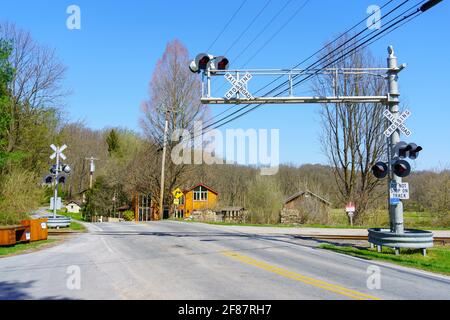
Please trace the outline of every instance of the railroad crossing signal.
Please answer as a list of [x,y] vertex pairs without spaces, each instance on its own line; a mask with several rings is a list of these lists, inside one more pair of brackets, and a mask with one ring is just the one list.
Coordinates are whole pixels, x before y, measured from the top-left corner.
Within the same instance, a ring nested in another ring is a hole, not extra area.
[[405,110],[401,115],[397,117],[388,110],[385,110],[383,114],[392,124],[391,125],[384,133],[384,134],[388,139],[398,128],[404,134],[408,137],[410,137],[412,133],[411,132],[404,124],[407,119],[411,116],[411,112],[409,110]]
[[399,157],[400,159],[409,158],[413,160],[417,159],[418,155],[419,157],[419,152],[423,150],[423,148],[414,143],[409,144],[403,141],[398,143],[395,147],[395,155]]
[[403,160],[396,160],[394,164],[393,165],[393,171],[395,175],[399,177],[404,178],[410,175],[411,171],[411,166],[407,161]]
[[253,97],[247,89],[247,85],[250,80],[251,80],[253,76],[249,73],[247,72],[239,81],[232,75],[230,73],[226,73],[224,77],[227,80],[232,84],[232,88],[227,92],[225,94],[225,99],[229,100],[238,93],[240,93],[244,95],[248,100],[253,99]]
[[377,179],[383,179],[387,176],[388,172],[388,166],[386,163],[382,162],[377,162],[372,168],[372,172]]
[[204,53],[200,53],[202,54],[197,55],[195,59],[190,63],[189,67],[192,73],[199,73],[208,69],[213,73],[216,71],[223,71],[228,69],[229,65],[229,61],[226,57],[222,56],[216,57],[210,54]]

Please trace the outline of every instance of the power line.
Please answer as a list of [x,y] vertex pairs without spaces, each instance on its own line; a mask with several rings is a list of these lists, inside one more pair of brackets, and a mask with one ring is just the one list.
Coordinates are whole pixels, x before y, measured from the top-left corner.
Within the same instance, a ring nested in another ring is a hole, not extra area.
[[[393,22],[392,24],[384,28],[375,35],[365,41],[361,44],[345,53],[340,58],[336,59],[322,68],[322,70],[333,63],[342,58],[359,49],[363,49],[362,46],[366,47],[375,41],[374,39],[378,40],[382,38],[384,33],[393,27],[406,20],[410,19],[419,13],[420,14],[420,9],[418,9],[414,12],[402,18],[398,21],[394,21],[400,16],[408,12],[413,8],[409,8],[401,14],[395,18],[389,21],[388,23]],[[219,128],[239,118],[260,107],[263,104],[259,104],[242,113],[231,119],[221,124],[216,126],[211,130]],[[208,126],[209,127],[221,122],[226,119],[238,113],[248,107],[250,105],[247,105],[234,112],[230,115]],[[294,87],[298,86],[301,82],[305,81],[315,75],[311,73],[306,79],[302,79],[294,84]],[[272,93],[281,87],[285,85],[284,84],[272,90],[265,95]],[[274,96],[279,96],[287,91],[286,89]],[[395,11],[402,5],[403,5],[408,1],[404,1],[401,5],[396,7]],[[317,70],[315,74],[316,74],[321,70]],[[418,4],[420,4],[426,1],[422,1]],[[330,53],[333,53],[337,50],[334,50]],[[375,31],[370,34],[376,33]],[[341,53],[346,50],[345,48]],[[393,12],[392,10],[389,14]],[[414,5],[414,7],[418,5]],[[210,130],[206,131],[209,132]]]
[[[391,23],[392,22],[393,24],[384,29],[377,34],[356,47],[352,49],[352,50],[345,54],[345,56],[349,54],[353,51],[354,51],[363,45],[367,43],[371,43],[370,41],[375,38],[384,33],[388,30],[402,22],[408,19],[412,16],[418,13],[420,13],[420,9],[418,8],[413,12],[404,17],[399,21],[394,21],[396,20],[401,16],[405,14],[406,14],[417,6],[425,2],[426,2],[426,0],[422,0],[422,1],[406,10],[405,11],[389,21],[387,24]],[[312,77],[318,73],[318,71],[313,74],[309,75],[305,78],[300,80],[294,84],[294,86],[304,82]],[[328,67],[342,58],[344,55],[341,57],[339,57],[334,60],[323,67],[322,66],[322,70]],[[364,36],[361,40],[364,39],[371,34]],[[341,51],[342,53],[345,49]],[[382,35],[385,36],[386,34]]]
[[308,3],[311,0],[305,0],[304,2],[291,16],[271,37],[246,61],[242,66],[242,68],[244,67],[259,54],[260,54],[263,49],[284,29],[303,9]]
[[247,26],[241,33],[238,37],[230,46],[225,52],[224,55],[226,56],[231,50],[241,39],[245,34],[252,26],[256,21],[262,14],[266,9],[271,2],[273,0],[268,0],[262,8]]
[[[290,69],[294,69],[297,68],[301,65],[309,60],[314,57],[328,47],[328,46],[337,41],[355,29],[361,24],[366,22],[368,17],[364,17],[364,18],[350,28],[348,29],[335,39],[327,43],[320,49],[316,51],[306,58],[304,59],[293,67]],[[262,91],[271,85],[275,83],[280,80],[284,76],[279,76],[255,92],[256,93],[258,93]],[[216,118],[224,114],[232,109],[238,105],[234,105],[227,109],[222,112],[213,118]],[[384,5],[380,7],[380,11],[386,7],[395,0],[388,0]],[[380,18],[381,19],[389,15],[391,13],[387,13],[384,17]],[[408,1],[410,0],[406,0],[402,5]],[[270,94],[272,92],[270,92],[266,94]],[[223,84],[221,87],[225,86]],[[221,120],[217,121],[220,122]],[[366,30],[365,28],[364,31]]]
[[[259,104],[249,109],[235,117],[217,126],[210,130],[212,130],[217,129],[253,111],[263,105]],[[419,14],[422,14],[418,11],[417,11],[403,18],[399,21],[389,27],[392,27],[396,25],[396,24],[408,19],[413,20],[411,19],[418,16],[413,16]],[[361,45],[342,55],[339,59],[340,59],[357,50],[358,49],[362,50],[364,48],[368,46],[360,47]],[[379,35],[376,35],[365,42],[369,41],[375,37],[379,38],[375,39],[378,40],[385,36],[386,35],[382,35],[380,38]],[[288,90],[285,90],[274,96],[279,96],[287,91]],[[301,83],[303,79],[293,85],[295,86],[294,87]],[[312,77],[314,75],[309,75],[308,78]],[[373,41],[368,44],[369,45],[375,41]],[[329,64],[331,64],[335,62],[334,60],[333,62]],[[243,108],[239,109],[243,111]],[[204,133],[206,133],[210,131],[209,129],[208,131]]]
[[235,18],[242,8],[246,3],[249,0],[243,0],[241,4],[233,14],[229,20],[225,25],[221,31],[206,51],[209,52],[226,30]]
[[[233,63],[236,63],[239,59],[256,41],[272,24],[278,17],[286,8],[292,1],[293,0],[288,0],[275,14],[263,28],[247,45],[234,59],[232,59]],[[225,86],[224,82],[220,87],[215,90],[215,92],[220,90]],[[213,81],[215,80],[214,78]]]
[[[333,43],[336,42],[343,37],[356,28],[362,23],[367,21],[367,17],[364,17],[363,19],[342,34],[334,40],[327,43],[323,47],[312,54],[308,57],[303,60],[293,67],[292,70],[298,67],[307,61],[314,57]],[[239,112],[250,105],[246,105],[248,106],[243,107],[222,119],[218,120],[213,123],[203,128],[207,129]],[[258,93],[271,85],[276,82],[284,76],[280,76],[273,80],[268,84],[261,88],[254,93]],[[380,20],[386,17],[410,0],[405,0],[405,1],[380,18]],[[361,34],[367,30],[365,27],[363,30],[355,35],[351,38],[344,42],[344,45]],[[267,95],[272,93],[280,88],[285,85],[285,81],[283,83],[265,94]],[[234,105],[217,116],[217,117],[225,113],[238,105]],[[390,0],[381,7],[380,9],[384,8],[394,0]],[[312,66],[311,64],[306,70]],[[343,46],[336,48],[336,50]]]
[[270,20],[263,28],[247,45],[232,61],[237,61],[260,36],[267,30],[278,17],[286,8],[292,1],[293,0],[288,0],[281,8]]

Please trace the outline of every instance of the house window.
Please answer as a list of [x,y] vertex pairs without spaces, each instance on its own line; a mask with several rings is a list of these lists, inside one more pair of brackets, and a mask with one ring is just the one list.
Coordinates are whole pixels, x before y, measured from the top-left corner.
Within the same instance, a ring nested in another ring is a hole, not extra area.
[[205,188],[201,186],[200,186],[194,189],[194,201],[207,201],[208,199],[208,190]]

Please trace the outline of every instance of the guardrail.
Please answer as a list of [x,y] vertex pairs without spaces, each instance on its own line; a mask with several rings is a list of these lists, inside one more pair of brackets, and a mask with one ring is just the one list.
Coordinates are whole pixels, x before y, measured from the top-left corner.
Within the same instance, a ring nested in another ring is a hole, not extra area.
[[[295,237],[304,238],[322,239],[325,240],[353,240],[358,241],[358,240],[362,241],[366,240],[366,241],[370,240],[368,236],[352,235],[298,235]],[[450,237],[434,237],[433,241],[436,243],[446,245],[444,244],[450,243]]]
[[63,216],[56,216],[56,218],[55,218],[52,216],[47,216],[48,220],[48,222],[47,223],[49,228],[65,228],[69,227],[72,221],[73,220],[69,217]]

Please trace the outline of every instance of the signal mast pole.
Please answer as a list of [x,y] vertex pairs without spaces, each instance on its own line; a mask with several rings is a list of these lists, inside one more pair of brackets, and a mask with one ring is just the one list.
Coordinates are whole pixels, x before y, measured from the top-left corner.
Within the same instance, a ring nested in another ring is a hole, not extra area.
[[[388,86],[389,92],[388,107],[390,112],[397,118],[399,111],[399,98],[400,96],[398,84],[398,73],[402,70],[404,66],[400,68],[398,67],[397,60],[393,47],[389,46],[388,50],[389,56],[387,60],[389,69],[387,77],[388,77]],[[402,183],[402,178],[397,176],[392,169],[392,164],[394,160],[395,152],[395,147],[400,141],[400,129],[398,129],[389,137],[388,150],[388,162],[389,172],[388,187],[390,191],[392,183],[398,184]],[[389,206],[390,224],[391,232],[398,234],[404,233],[403,204],[401,200],[396,204],[389,201]]]
[[55,171],[54,186],[55,184],[54,191],[53,212],[53,219],[56,219],[57,213],[57,206],[58,200],[57,202],[58,196],[58,178],[60,161],[59,156],[60,158],[60,153],[58,152],[56,152],[56,166]]

